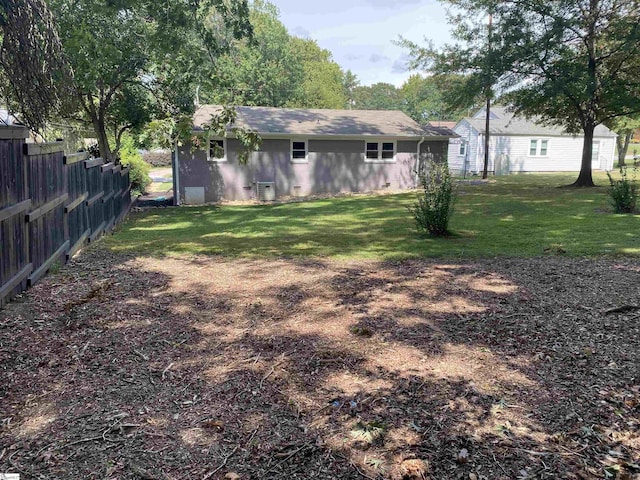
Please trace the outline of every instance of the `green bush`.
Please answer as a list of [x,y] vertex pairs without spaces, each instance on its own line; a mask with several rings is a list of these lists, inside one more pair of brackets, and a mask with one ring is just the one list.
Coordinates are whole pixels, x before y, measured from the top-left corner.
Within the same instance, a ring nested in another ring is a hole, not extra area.
[[621,180],[614,180],[608,171],[607,174],[610,184],[608,191],[612,205],[614,209],[615,213],[631,213],[635,211],[638,196],[636,180],[636,170],[635,166],[632,171],[632,178],[628,179],[627,167],[620,167],[619,172],[620,170]]
[[137,195],[144,193],[147,187],[152,182],[149,176],[151,165],[144,161],[133,140],[130,136],[124,135],[122,139],[121,146],[119,153],[120,161],[122,165],[131,167],[129,173],[133,192]]
[[426,173],[420,174],[422,189],[415,204],[408,207],[416,222],[418,231],[422,233],[427,232],[434,236],[444,236],[449,234],[448,225],[453,211],[457,193],[455,186],[446,162],[442,163],[431,161],[427,165]]

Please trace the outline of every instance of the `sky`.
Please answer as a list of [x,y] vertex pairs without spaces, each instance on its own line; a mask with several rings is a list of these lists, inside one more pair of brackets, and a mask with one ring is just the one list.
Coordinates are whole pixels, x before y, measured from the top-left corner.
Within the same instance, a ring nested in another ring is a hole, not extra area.
[[316,40],[319,45],[332,53],[335,61],[345,70],[350,70],[357,75],[361,85],[369,85],[379,82],[386,82],[399,86],[412,74],[405,68],[408,57],[406,49],[392,43],[401,36],[422,45],[426,44],[425,37],[433,41],[437,47],[450,40],[450,27],[446,22],[445,8],[436,0],[324,0],[320,1],[298,0],[268,0],[280,9],[280,19],[292,35]]

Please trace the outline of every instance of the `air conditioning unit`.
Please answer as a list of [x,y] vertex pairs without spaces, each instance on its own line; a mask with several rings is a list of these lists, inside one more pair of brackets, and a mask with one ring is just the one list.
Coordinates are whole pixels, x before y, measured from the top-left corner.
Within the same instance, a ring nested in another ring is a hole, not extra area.
[[274,201],[276,197],[275,186],[275,182],[257,182],[257,197],[259,201],[267,202]]

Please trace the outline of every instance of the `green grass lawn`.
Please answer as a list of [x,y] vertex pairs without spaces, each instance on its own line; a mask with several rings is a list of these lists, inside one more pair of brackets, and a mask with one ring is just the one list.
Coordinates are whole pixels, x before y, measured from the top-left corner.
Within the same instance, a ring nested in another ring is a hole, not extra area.
[[[562,253],[574,256],[615,255],[640,255],[640,215],[616,215],[611,212],[605,188],[582,189],[558,188],[575,180],[576,174],[518,175],[492,178],[489,183],[461,185],[451,228],[456,234],[448,238],[431,238],[419,235],[406,207],[414,201],[416,192],[391,195],[346,197],[275,205],[183,207],[155,210],[132,214],[118,232],[105,240],[108,246],[117,251],[163,256],[210,254],[233,256],[323,256],[345,258],[395,259],[413,257],[531,256]],[[597,184],[607,185],[605,174],[594,174]]]
[[630,156],[634,154],[634,150],[635,151],[640,155],[640,143],[630,143],[628,147],[627,154],[627,156]]
[[171,182],[151,182],[146,189],[146,192],[151,193],[161,193],[166,192],[172,189],[173,187],[173,183]]

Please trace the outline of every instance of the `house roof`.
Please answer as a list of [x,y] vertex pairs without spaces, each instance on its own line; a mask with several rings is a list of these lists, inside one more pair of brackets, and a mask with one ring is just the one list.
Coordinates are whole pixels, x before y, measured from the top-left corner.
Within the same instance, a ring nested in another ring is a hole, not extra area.
[[[570,136],[563,127],[551,125],[545,125],[532,119],[527,119],[523,117],[516,117],[512,112],[508,112],[506,107],[500,107],[496,106],[491,108],[490,133],[496,135],[527,135],[550,136]],[[483,108],[472,117],[463,120],[470,124],[474,129],[483,134],[485,133],[485,109]],[[594,136],[599,137],[614,137],[617,135],[603,125],[598,125],[594,132]]]
[[[309,137],[344,136],[380,136],[413,139],[424,137],[442,137],[443,139],[457,136],[452,130],[440,127],[421,126],[401,111],[393,110],[350,110],[304,109],[236,106],[237,116],[235,126],[256,131],[262,135],[305,136]],[[221,107],[216,105],[203,105],[197,109],[194,118],[194,127],[199,130]]]
[[457,125],[457,121],[433,121],[428,124],[434,127],[443,127],[447,128],[452,129]]

